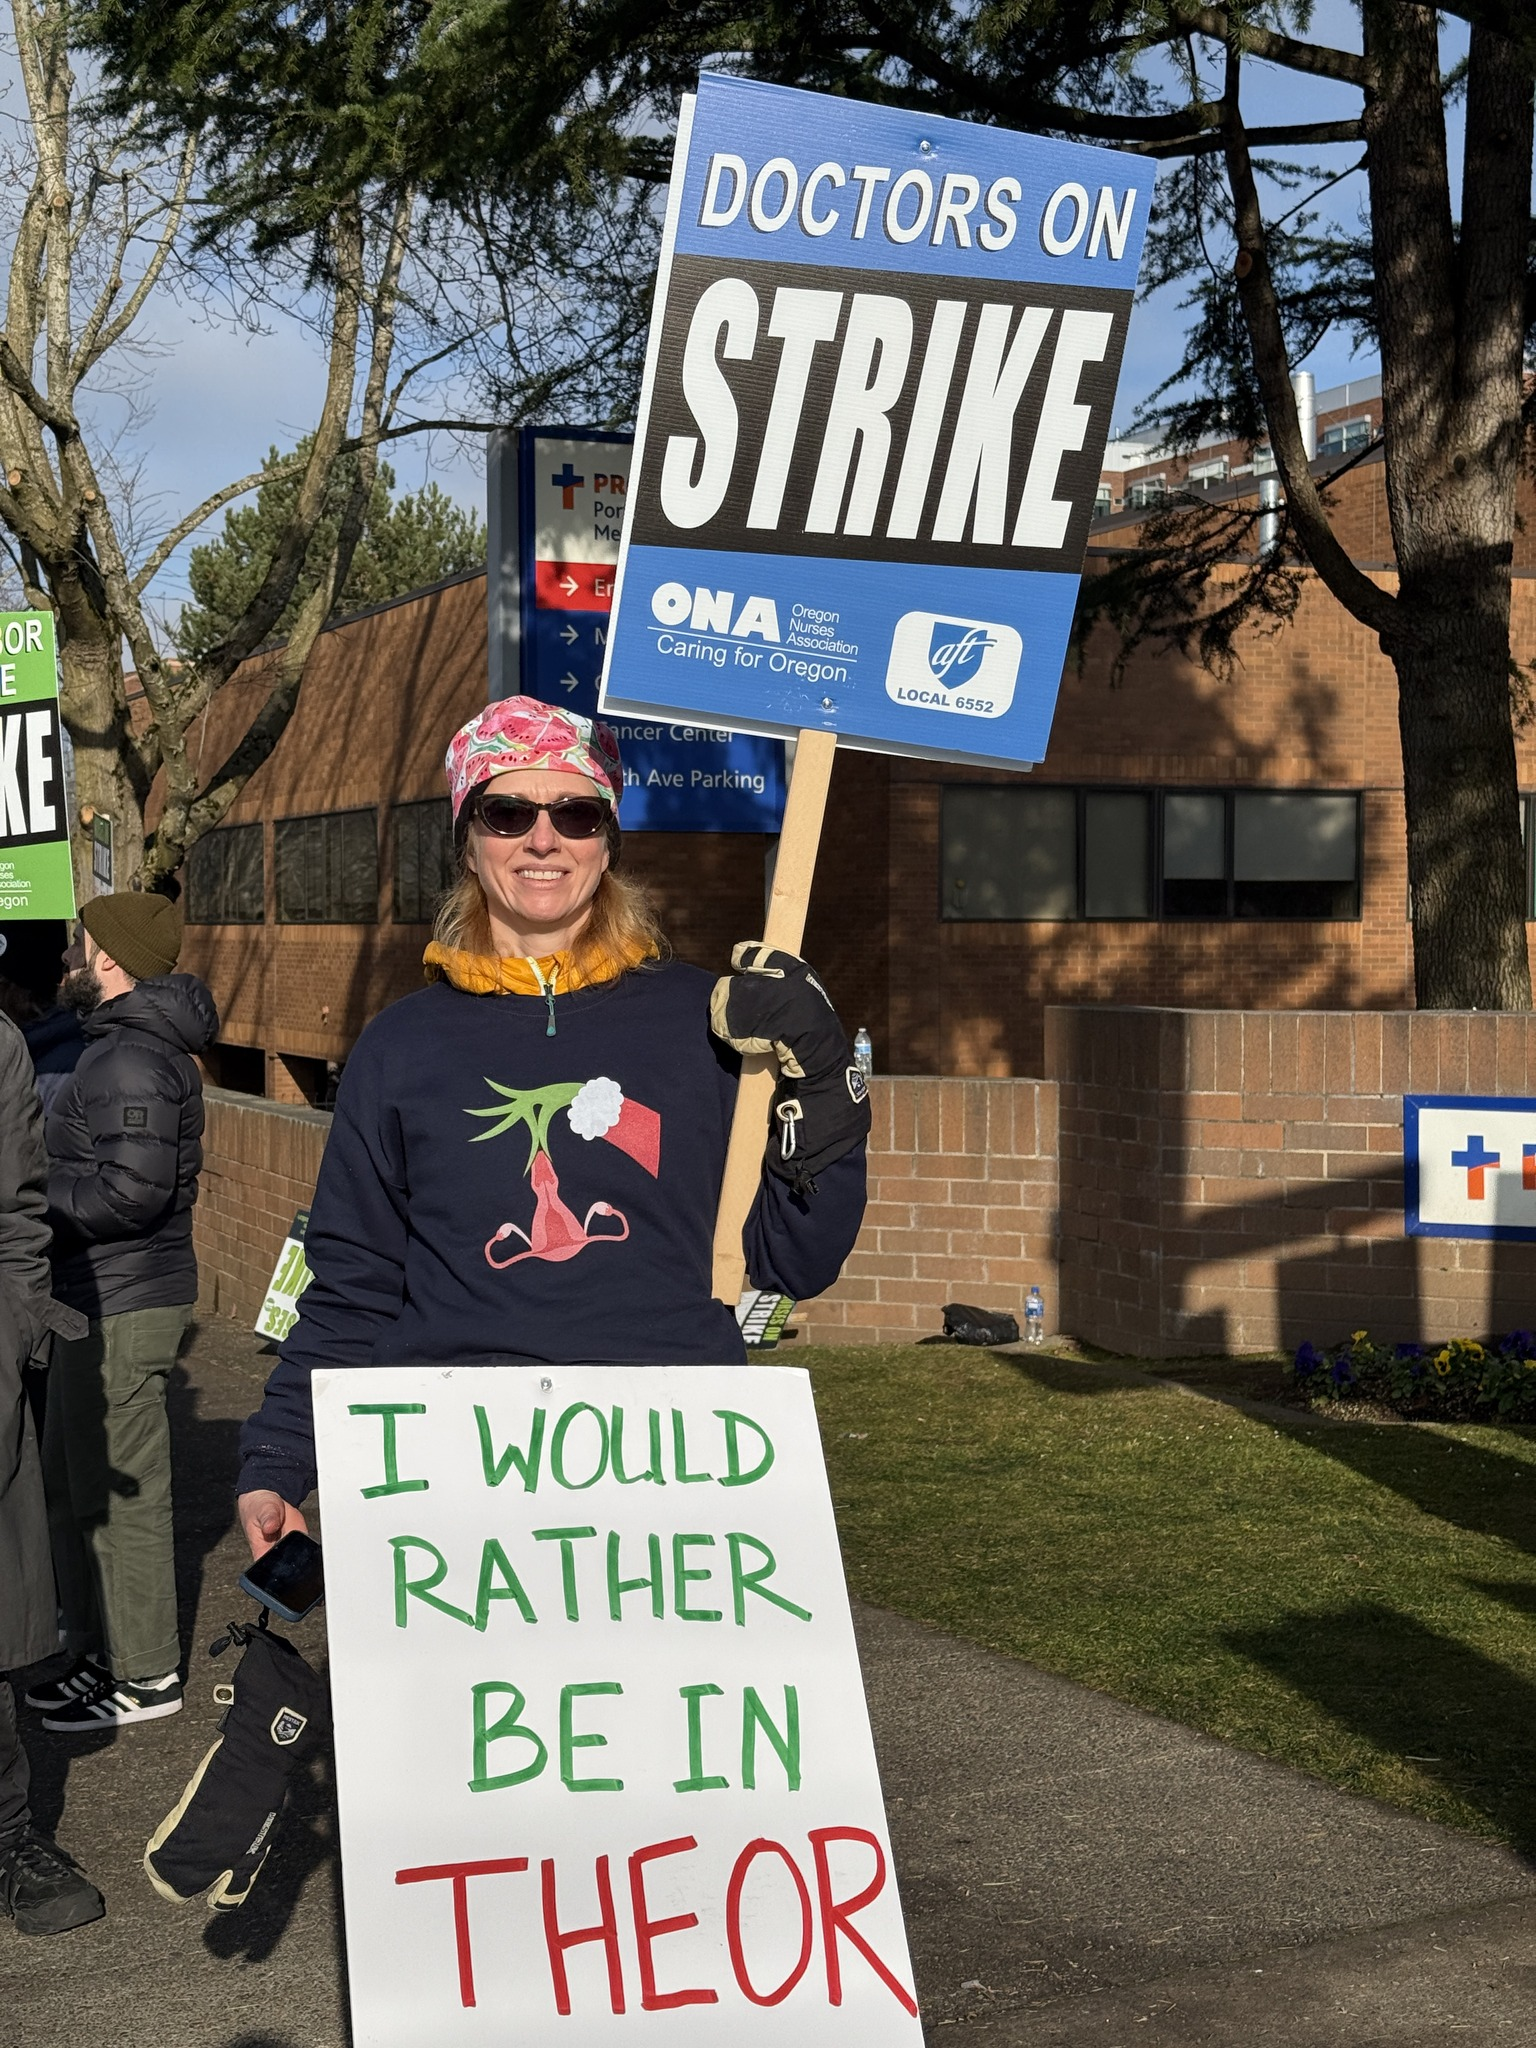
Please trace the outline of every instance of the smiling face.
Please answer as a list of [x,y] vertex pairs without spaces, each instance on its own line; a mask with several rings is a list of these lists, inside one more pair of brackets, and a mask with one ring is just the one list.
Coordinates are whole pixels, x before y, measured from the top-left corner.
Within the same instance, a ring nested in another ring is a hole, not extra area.
[[[501,838],[487,831],[478,818],[471,824],[466,857],[484,892],[494,949],[500,956],[539,957],[568,948],[590,916],[591,902],[611,859],[606,833],[583,840],[562,838],[542,811],[531,830],[520,838]],[[483,784],[486,794],[517,795],[545,805],[564,797],[602,795],[597,784],[582,775],[544,770],[511,770]]]

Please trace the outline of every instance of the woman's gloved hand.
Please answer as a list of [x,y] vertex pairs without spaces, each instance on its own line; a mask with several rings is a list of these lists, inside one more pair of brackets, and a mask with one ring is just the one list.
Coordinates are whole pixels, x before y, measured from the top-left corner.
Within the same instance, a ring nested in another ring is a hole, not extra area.
[[738,944],[732,952],[733,972],[717,981],[711,1000],[711,1024],[715,1034],[742,1054],[771,1054],[780,1068],[766,1162],[770,1170],[802,1192],[813,1188],[815,1175],[867,1139],[871,1124],[867,1081],[854,1062],[848,1037],[821,983],[802,958],[755,941]]

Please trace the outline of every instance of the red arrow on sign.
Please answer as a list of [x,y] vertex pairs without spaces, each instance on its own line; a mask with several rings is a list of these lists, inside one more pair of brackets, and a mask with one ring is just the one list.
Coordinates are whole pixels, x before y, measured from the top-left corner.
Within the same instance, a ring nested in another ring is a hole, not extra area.
[[611,563],[541,562],[535,563],[535,601],[539,608],[566,611],[592,611],[607,612],[611,610],[615,568]]

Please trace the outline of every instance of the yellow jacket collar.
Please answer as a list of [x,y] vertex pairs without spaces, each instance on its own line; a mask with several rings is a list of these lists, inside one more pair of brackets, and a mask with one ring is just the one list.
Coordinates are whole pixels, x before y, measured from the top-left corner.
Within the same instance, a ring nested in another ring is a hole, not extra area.
[[435,941],[426,948],[423,958],[429,979],[445,978],[456,988],[474,994],[513,994],[529,996],[565,994],[613,980],[651,956],[645,946],[633,943],[582,969],[568,950],[537,958],[479,954],[443,946]]

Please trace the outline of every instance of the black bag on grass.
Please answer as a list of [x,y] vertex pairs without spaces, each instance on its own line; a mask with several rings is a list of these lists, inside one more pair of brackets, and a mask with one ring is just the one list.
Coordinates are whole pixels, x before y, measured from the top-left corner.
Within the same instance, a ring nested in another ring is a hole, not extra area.
[[979,1347],[994,1346],[1018,1342],[1020,1338],[1019,1326],[1014,1316],[1005,1312],[990,1312],[971,1306],[957,1303],[944,1306],[944,1335],[955,1342]]
[[272,1845],[293,1777],[312,1754],[328,1722],[328,1693],[324,1682],[289,1641],[256,1625],[233,1623],[209,1652],[216,1656],[232,1644],[243,1648],[216,1743],[207,1751],[177,1803],[150,1838],[143,1859],[147,1876],[163,1898],[181,1904],[206,1891],[211,1909],[229,1910],[245,1902]]

